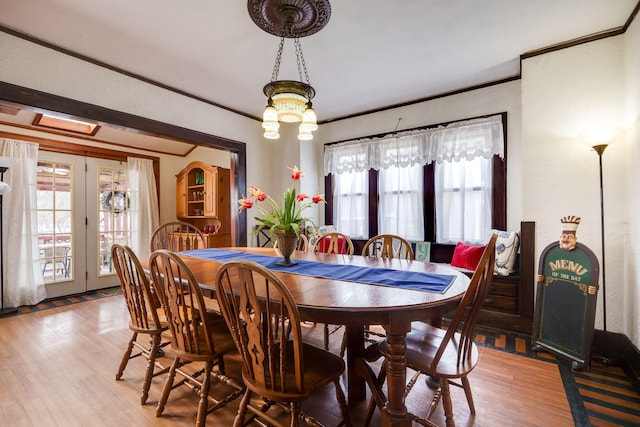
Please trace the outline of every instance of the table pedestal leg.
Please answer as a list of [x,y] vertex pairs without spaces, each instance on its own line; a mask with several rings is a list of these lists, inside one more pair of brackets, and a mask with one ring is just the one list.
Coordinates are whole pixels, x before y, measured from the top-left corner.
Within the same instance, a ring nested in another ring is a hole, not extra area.
[[345,325],[345,331],[347,343],[346,349],[347,359],[348,402],[362,401],[366,399],[366,383],[363,377],[359,376],[356,371],[356,362],[357,358],[362,357],[364,353],[364,325]]
[[386,369],[387,381],[388,402],[386,408],[382,412],[382,426],[406,427],[411,427],[411,420],[407,415],[407,409],[404,402],[404,392],[406,384],[406,349],[405,334],[394,334],[387,332],[387,367]]

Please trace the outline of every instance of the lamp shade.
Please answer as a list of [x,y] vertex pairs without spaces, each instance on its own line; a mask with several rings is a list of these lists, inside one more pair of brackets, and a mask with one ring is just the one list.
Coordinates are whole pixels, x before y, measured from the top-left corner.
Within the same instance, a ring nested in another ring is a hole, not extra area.
[[262,127],[266,130],[273,130],[277,131],[279,127],[278,118],[278,114],[276,110],[272,105],[268,105],[265,109],[263,113],[263,120]]
[[303,115],[302,122],[299,129],[311,132],[318,130],[317,121],[317,117],[315,111],[309,106],[305,111]]
[[312,140],[313,138],[311,131],[304,129],[302,123],[299,128],[299,132],[298,137],[299,140]]

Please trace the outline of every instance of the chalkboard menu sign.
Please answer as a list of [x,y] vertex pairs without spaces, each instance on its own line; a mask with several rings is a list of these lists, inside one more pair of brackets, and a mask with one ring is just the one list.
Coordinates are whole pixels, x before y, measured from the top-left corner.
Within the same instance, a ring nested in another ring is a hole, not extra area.
[[573,359],[572,367],[579,370],[591,366],[591,345],[593,341],[593,325],[595,321],[596,303],[600,270],[597,258],[589,248],[577,241],[576,230],[581,221],[579,216],[572,215],[561,218],[562,232],[559,241],[552,243],[543,250],[538,265],[538,283],[536,295],[536,306],[533,332],[534,350],[546,349],[563,356]]
[[599,273],[599,263],[593,252],[583,244],[575,242],[575,233],[570,250],[560,242],[555,242],[547,246],[540,256],[537,281],[536,305],[534,327],[534,349],[543,349],[573,359],[573,369],[582,369],[590,366]]

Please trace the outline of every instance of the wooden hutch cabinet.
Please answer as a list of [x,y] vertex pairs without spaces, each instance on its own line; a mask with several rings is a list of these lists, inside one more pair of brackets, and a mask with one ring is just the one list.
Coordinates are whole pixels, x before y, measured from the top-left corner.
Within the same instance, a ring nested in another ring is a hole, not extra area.
[[230,189],[230,170],[206,164],[202,162],[197,161],[189,164],[176,175],[176,215],[179,220],[191,223],[204,232],[205,226],[215,224],[219,220],[221,225],[219,231],[214,234],[205,234],[208,247],[232,246],[232,235]]

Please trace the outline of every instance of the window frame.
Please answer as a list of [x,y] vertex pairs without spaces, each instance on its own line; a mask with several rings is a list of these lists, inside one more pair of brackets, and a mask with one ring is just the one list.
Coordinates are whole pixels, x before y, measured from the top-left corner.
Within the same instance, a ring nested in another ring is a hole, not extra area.
[[[507,223],[507,157],[508,137],[507,126],[507,112],[500,113],[503,131],[504,143],[504,158],[494,155],[492,161],[492,228],[505,230]],[[438,256],[439,251],[438,246],[448,247],[452,245],[434,245],[436,234],[435,187],[435,163],[423,165],[423,183],[424,241],[432,242],[432,259]],[[378,234],[378,216],[379,189],[378,184],[378,170],[369,169],[369,238]],[[324,179],[326,192],[325,219],[325,224],[333,224],[333,174],[327,174]],[[455,122],[493,116],[493,114],[427,126],[416,129],[425,129],[446,126]],[[365,137],[374,138],[381,135]],[[354,239],[354,243],[360,241]],[[335,142],[324,145],[331,145]]]

